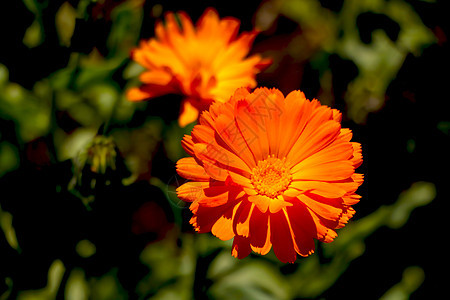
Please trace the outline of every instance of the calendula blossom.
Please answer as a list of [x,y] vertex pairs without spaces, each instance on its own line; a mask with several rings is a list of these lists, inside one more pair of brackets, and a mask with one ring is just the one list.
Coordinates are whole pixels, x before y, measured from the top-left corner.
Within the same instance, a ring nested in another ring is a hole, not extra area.
[[255,75],[270,64],[270,59],[264,59],[259,55],[247,56],[258,32],[255,30],[238,35],[240,24],[239,20],[231,17],[220,19],[217,12],[209,7],[194,26],[188,15],[184,12],[177,12],[178,24],[175,14],[170,12],[165,15],[165,24],[158,22],[155,27],[156,37],[148,40],[141,41],[140,46],[132,51],[132,58],[147,69],[140,76],[141,86],[130,89],[127,93],[128,100],[138,101],[156,97],[167,94],[181,94],[185,96],[181,106],[179,121],[180,126],[184,126],[196,120],[202,110],[207,109],[213,101],[226,102],[238,87],[247,87],[252,88],[256,86]]
[[193,216],[190,222],[199,233],[209,232],[223,240],[233,239],[232,255],[238,258],[246,257],[252,251],[264,255],[272,249],[281,262],[294,262],[298,255],[307,256],[315,251],[314,239],[328,243],[337,236],[335,229],[343,227],[356,211],[351,206],[357,203],[361,197],[355,193],[363,181],[363,175],[354,172],[362,162],[361,145],[351,141],[352,131],[341,127],[341,112],[322,105],[316,100],[307,100],[302,92],[294,91],[285,96],[277,89],[258,88],[251,93],[246,89],[242,88],[237,90],[228,102],[212,104],[208,111],[204,111],[191,134],[183,138],[182,145],[191,157],[183,158],[177,162],[177,173],[190,181],[177,188],[178,197],[189,203]]

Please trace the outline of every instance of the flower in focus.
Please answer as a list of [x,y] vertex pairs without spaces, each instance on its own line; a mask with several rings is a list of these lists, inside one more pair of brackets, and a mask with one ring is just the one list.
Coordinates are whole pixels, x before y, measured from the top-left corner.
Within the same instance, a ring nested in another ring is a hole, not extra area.
[[197,120],[200,111],[207,109],[213,101],[226,102],[238,87],[256,87],[255,75],[269,65],[271,61],[258,55],[247,57],[251,46],[258,32],[255,30],[238,35],[240,23],[237,19],[229,17],[220,19],[217,12],[209,7],[200,18],[195,27],[186,12],[177,12],[178,22],[174,13],[167,13],[165,17],[165,26],[160,22],[156,24],[155,31],[156,37],[146,41],[141,41],[140,47],[132,51],[132,58],[147,69],[140,76],[141,86],[129,90],[126,97],[132,101],[138,101],[173,93],[186,96],[181,105],[181,113],[179,119],[180,126],[184,126]]
[[177,163],[177,171],[179,175],[190,180],[177,189],[178,198],[191,203],[190,208],[193,214],[190,222],[199,233],[210,232],[222,240],[233,239],[232,255],[238,258],[246,257],[252,250],[265,256],[272,247],[277,258],[283,262],[295,262],[297,255],[308,256],[314,252],[314,239],[329,243],[337,236],[335,229],[343,227],[356,211],[351,206],[359,201],[360,196],[354,193],[363,181],[363,175],[354,172],[362,162],[361,145],[351,141],[352,133],[349,129],[341,128],[341,112],[320,104],[317,100],[307,100],[301,91],[293,91],[285,97],[278,89],[259,88],[251,93],[242,87],[236,91],[229,101],[224,103],[216,102],[208,110],[203,112],[190,136],[186,135],[181,144],[192,157],[182,158]]

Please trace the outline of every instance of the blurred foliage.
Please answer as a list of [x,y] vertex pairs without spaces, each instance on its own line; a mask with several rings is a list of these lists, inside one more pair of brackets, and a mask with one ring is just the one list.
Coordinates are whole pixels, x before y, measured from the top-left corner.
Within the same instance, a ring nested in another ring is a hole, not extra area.
[[267,30],[277,18],[281,14],[297,22],[301,28],[302,33],[292,38],[286,46],[286,51],[296,62],[303,61],[311,61],[313,68],[319,71],[322,89],[319,100],[333,106],[332,84],[333,77],[341,74],[330,74],[332,58],[335,54],[345,61],[351,62],[351,67],[355,68],[355,73],[345,89],[344,97],[347,107],[347,116],[359,124],[365,122],[369,112],[373,112],[380,109],[384,105],[386,91],[391,81],[396,75],[408,54],[420,55],[424,48],[435,42],[435,37],[430,29],[424,26],[417,14],[407,2],[400,0],[393,1],[377,0],[351,0],[343,1],[342,8],[336,13],[322,6],[320,1],[310,0],[274,0],[265,2],[256,18],[256,25]]
[[[399,178],[398,189],[405,189],[397,198],[398,192],[386,191],[388,200],[369,198],[367,182],[362,186],[363,199],[356,209],[363,211],[344,228],[338,231],[339,236],[332,244],[317,244],[317,253],[292,265],[282,265],[271,252],[263,257],[255,255],[240,261],[230,255],[231,241],[223,242],[209,234],[194,234],[189,224],[190,212],[176,196],[175,188],[184,181],[175,174],[175,162],[185,154],[180,144],[182,136],[191,132],[193,124],[183,129],[177,125],[180,97],[171,95],[143,103],[129,103],[123,94],[126,89],[137,84],[141,67],[130,60],[130,51],[142,38],[152,36],[154,22],[164,11],[184,9],[198,16],[210,2],[184,4],[135,0],[84,0],[56,1],[22,0],[4,10],[16,13],[11,32],[5,32],[5,44],[0,56],[0,225],[0,299],[205,299],[282,299],[336,297],[327,293],[366,255],[366,241],[381,230],[400,232],[414,215],[416,208],[427,205],[438,195],[436,182],[418,177]],[[366,165],[369,160],[366,125],[369,116],[383,110],[389,89],[408,57],[420,58],[425,49],[440,41],[436,29],[425,26],[419,11],[409,2],[426,2],[397,0],[331,1],[305,0],[250,1],[249,15],[242,19],[243,27],[250,27],[252,19],[262,31],[254,50],[273,57],[274,63],[260,78],[261,85],[276,86],[284,92],[302,88],[309,98],[317,97],[323,103],[344,111],[344,120],[362,142]],[[414,262],[387,271],[398,274],[398,283],[388,283],[379,287],[383,299],[408,299],[425,281],[428,273]],[[401,148],[415,160],[425,143],[420,136],[431,136],[427,131],[418,131]],[[434,128],[448,139],[449,121],[438,119]],[[216,2],[217,10],[238,14],[234,5]],[[371,159],[375,160],[388,145],[372,145]],[[370,174],[369,181],[398,171],[393,167],[382,174]],[[6,46],[9,42],[16,42],[13,47]]]

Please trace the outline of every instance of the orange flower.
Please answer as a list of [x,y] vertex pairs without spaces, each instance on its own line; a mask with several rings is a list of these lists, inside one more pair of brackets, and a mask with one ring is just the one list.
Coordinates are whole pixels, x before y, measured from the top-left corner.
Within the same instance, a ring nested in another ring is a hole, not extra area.
[[355,212],[351,206],[359,201],[360,196],[354,193],[363,181],[363,175],[355,173],[355,169],[362,163],[362,157],[360,143],[350,142],[352,131],[340,127],[341,112],[322,105],[316,100],[308,101],[301,91],[294,91],[285,97],[278,89],[257,88],[252,94],[243,88],[237,90],[228,102],[212,104],[208,111],[203,112],[191,135],[183,137],[182,146],[192,157],[180,159],[177,163],[178,175],[191,180],[177,188],[178,197],[185,201],[192,202],[190,206],[193,216],[190,222],[199,233],[210,232],[222,240],[233,239],[232,255],[238,258],[246,257],[252,251],[265,255],[272,248],[281,262],[295,262],[297,254],[307,256],[314,252],[314,239],[329,243],[337,236],[335,229],[343,227]]
[[255,75],[271,63],[270,59],[263,59],[258,54],[246,58],[254,39],[258,33],[257,31],[245,32],[238,36],[238,32],[240,24],[239,20],[229,17],[220,19],[215,9],[208,8],[194,27],[188,15],[184,12],[176,13],[182,26],[180,27],[173,13],[167,13],[165,17],[165,27],[161,22],[157,23],[155,29],[156,37],[146,41],[141,41],[140,47],[132,51],[132,58],[147,69],[140,75],[141,87],[130,89],[127,94],[128,100],[137,101],[172,93],[182,94],[186,96],[182,103],[179,121],[181,127],[198,119],[199,111],[207,109],[213,100],[224,102],[228,100],[235,90],[240,87],[248,87],[252,88],[256,86]]

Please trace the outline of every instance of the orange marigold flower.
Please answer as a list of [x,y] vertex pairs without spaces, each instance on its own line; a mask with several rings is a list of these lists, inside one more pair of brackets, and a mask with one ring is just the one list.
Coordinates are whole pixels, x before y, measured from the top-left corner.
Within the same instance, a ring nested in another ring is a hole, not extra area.
[[265,256],[272,247],[279,260],[283,262],[295,262],[297,255],[307,256],[314,252],[314,239],[329,243],[337,236],[335,229],[343,227],[356,211],[351,206],[359,201],[360,196],[354,193],[363,181],[363,175],[355,173],[355,169],[363,162],[360,143],[350,142],[352,135],[350,129],[340,128],[341,112],[322,105],[316,100],[307,100],[302,92],[294,91],[285,97],[278,89],[259,88],[250,94],[247,89],[239,88],[227,103],[216,102],[201,115],[190,136],[186,135],[182,142],[183,147],[192,157],[182,158],[177,163],[178,175],[191,180],[177,188],[178,197],[185,201],[193,203],[189,206],[193,216],[190,222],[199,233],[210,232],[222,240],[233,239],[232,255],[238,258],[246,257],[252,250]]
[[127,94],[128,100],[137,101],[172,93],[185,95],[181,108],[179,122],[182,127],[198,119],[199,111],[207,109],[214,100],[223,102],[227,101],[236,89],[240,87],[248,87],[252,88],[256,87],[255,75],[270,64],[271,60],[263,58],[259,55],[254,55],[247,58],[251,46],[258,32],[254,30],[250,32],[245,32],[238,36],[240,21],[231,17],[219,19],[218,13],[212,8],[208,8],[200,18],[195,27],[186,12],[177,12],[179,24],[174,14],[169,12],[165,17],[165,26],[160,22],[156,23],[155,31],[156,37],[146,41],[141,41],[140,47],[132,51],[132,58],[147,69],[139,76],[143,86],[130,89]]

